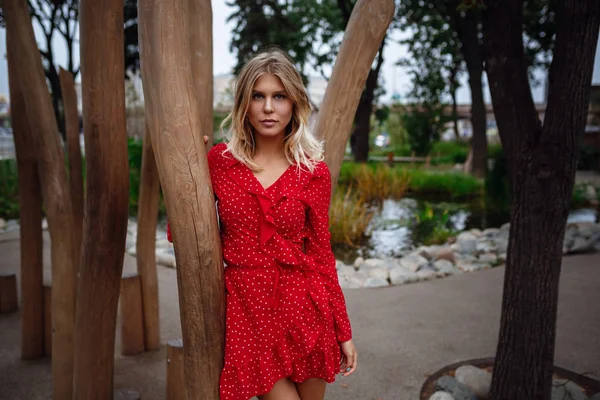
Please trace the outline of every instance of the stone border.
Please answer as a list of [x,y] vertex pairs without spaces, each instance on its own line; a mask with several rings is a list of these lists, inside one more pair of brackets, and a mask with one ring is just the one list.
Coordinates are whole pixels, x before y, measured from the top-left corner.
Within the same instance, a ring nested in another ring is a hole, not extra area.
[[[419,396],[419,400],[428,400],[430,396],[434,393],[434,384],[439,378],[464,365],[470,365],[481,369],[494,366],[495,358],[490,356],[489,358],[483,358],[461,361],[448,365],[433,373],[426,379],[421,388]],[[586,394],[589,398],[596,394],[600,393],[600,382],[594,379],[560,367],[555,365],[553,369],[553,373],[573,382],[586,390]]]

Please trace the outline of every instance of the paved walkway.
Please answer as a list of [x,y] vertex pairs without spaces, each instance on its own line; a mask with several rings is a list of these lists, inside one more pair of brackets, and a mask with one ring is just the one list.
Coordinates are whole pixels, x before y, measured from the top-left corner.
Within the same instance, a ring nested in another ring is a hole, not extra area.
[[[462,360],[493,356],[497,340],[504,268],[497,268],[433,281],[380,289],[355,289],[346,291],[348,307],[360,356],[359,368],[354,376],[339,379],[328,388],[327,400],[355,399],[366,400],[416,400],[426,376],[447,365]],[[564,259],[561,283],[556,354],[556,364],[579,373],[590,372],[593,378],[600,379],[600,254],[568,257]],[[24,362],[19,359],[20,313],[0,316],[0,398],[10,400],[50,399],[51,387],[50,363],[48,359]],[[120,357],[119,352],[119,334],[117,329],[117,344],[115,366],[115,387],[120,388],[131,388],[139,391],[143,400],[163,400],[165,396],[165,349],[132,357]],[[179,317],[175,270],[161,267],[159,271],[161,326],[161,338],[163,342],[180,337]],[[18,242],[5,235],[0,237],[0,272],[18,271]],[[134,268],[134,260],[127,256],[126,269]]]

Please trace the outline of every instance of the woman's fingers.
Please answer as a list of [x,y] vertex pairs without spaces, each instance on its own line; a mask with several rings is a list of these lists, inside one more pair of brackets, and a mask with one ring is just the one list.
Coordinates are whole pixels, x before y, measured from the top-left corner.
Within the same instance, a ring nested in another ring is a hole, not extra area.
[[204,140],[204,144],[207,144],[208,140],[208,136],[205,135],[203,136]]
[[356,368],[356,356],[357,356],[356,352],[352,352],[354,353],[348,354],[346,356],[346,360],[345,367],[342,372],[343,372],[343,376],[348,376],[352,374]]

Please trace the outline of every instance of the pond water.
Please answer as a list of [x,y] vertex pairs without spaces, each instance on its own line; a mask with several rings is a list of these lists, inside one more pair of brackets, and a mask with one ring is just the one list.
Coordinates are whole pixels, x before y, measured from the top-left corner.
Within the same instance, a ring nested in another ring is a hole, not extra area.
[[[347,246],[335,246],[334,251],[337,258],[351,265],[357,257],[376,258],[401,257],[416,247],[423,244],[425,239],[423,232],[428,230],[432,226],[440,226],[449,231],[458,232],[475,228],[481,229],[496,228],[509,221],[508,214],[490,212],[476,203],[464,203],[432,202],[410,198],[404,198],[400,200],[384,200],[381,207],[373,207],[374,215],[367,232],[369,237],[359,248],[351,248]],[[598,218],[597,211],[591,208],[571,211],[568,222],[596,222]]]

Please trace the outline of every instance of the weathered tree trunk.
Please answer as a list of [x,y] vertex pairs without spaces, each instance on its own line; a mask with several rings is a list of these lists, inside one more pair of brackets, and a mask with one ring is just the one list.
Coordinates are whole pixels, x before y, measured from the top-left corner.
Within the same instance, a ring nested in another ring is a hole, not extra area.
[[354,116],[368,75],[375,57],[394,15],[395,6],[393,0],[358,0],[355,5],[345,31],[344,38],[342,42],[314,129],[316,136],[324,138],[326,143],[325,159],[331,172],[333,190],[336,185],[347,142],[350,135]]
[[511,226],[505,277],[500,331],[490,399],[503,400],[546,400],[550,398],[554,357],[558,292],[564,234],[576,169],[579,144],[583,134],[589,101],[591,79],[600,22],[600,3],[596,0],[566,0],[558,13],[554,58],[550,71],[550,86],[546,117],[542,126],[538,119],[530,91],[522,41],[522,1],[486,1],[487,9],[484,22],[487,69],[495,114],[504,150],[508,160],[512,190]]
[[39,311],[43,309],[43,260],[42,211],[42,198],[40,182],[33,144],[32,132],[26,115],[23,95],[16,75],[20,72],[14,62],[13,47],[9,42],[9,36],[7,33],[7,59],[8,63],[11,106],[11,114],[18,172],[19,199],[20,213],[20,248],[25,251],[20,251],[21,277],[21,357],[26,360],[40,357],[44,355],[44,323],[43,314]]
[[[69,183],[74,215],[74,227],[76,238],[81,238],[83,226],[83,209],[84,205],[83,186],[82,160],[79,136],[79,117],[77,107],[77,100],[73,75],[69,72],[61,68],[60,71],[60,82],[65,121],[65,132],[67,148],[67,153],[69,169]],[[81,246],[76,246],[76,260],[80,260]]]
[[[187,0],[160,3],[149,0],[140,0],[138,6],[140,49],[146,115],[171,225],[177,263],[177,275],[184,350],[186,382],[188,399],[219,399],[219,378],[223,365],[224,333],[224,294],[223,265],[214,198],[207,162],[201,122],[211,116],[199,114],[210,108],[196,106],[211,99],[213,93],[196,93],[192,79],[199,79],[188,72],[192,67],[188,41],[189,29],[197,29],[212,17],[209,0],[194,0],[201,2],[194,6]],[[206,11],[203,16],[191,11],[200,7]],[[212,41],[209,29],[203,40]]]
[[43,70],[39,51],[36,44],[26,0],[3,0],[3,14],[6,24],[7,34],[10,38],[14,56],[14,65],[18,68],[17,83],[22,90],[26,113],[33,135],[39,174],[41,182],[44,205],[46,212],[51,239],[52,277],[52,320],[53,333],[52,342],[52,351],[53,397],[57,399],[71,399],[73,384],[73,338],[77,265],[75,258],[76,239],[73,228],[73,216],[63,152]]
[[371,117],[373,110],[374,93],[377,88],[379,73],[383,63],[383,52],[385,45],[385,35],[379,48],[377,63],[375,69],[370,69],[366,81],[365,87],[361,95],[356,112],[354,117],[355,127],[352,134],[353,138],[353,150],[355,162],[364,162],[368,161],[369,147],[369,140],[371,121]]
[[145,123],[145,132],[143,141],[142,160],[138,214],[136,257],[138,272],[141,278],[144,334],[144,343],[146,351],[158,350],[160,343],[159,304],[158,283],[156,261],[156,232],[160,192],[160,182],[150,135],[147,123]]
[[214,123],[213,116],[213,63],[207,61],[213,59],[213,45],[212,40],[206,39],[212,37],[212,18],[206,18],[207,15],[212,15],[211,3],[203,0],[189,0],[189,12],[188,19],[191,21],[202,21],[202,23],[197,25],[193,23],[188,25],[189,32],[188,37],[190,49],[189,54],[191,58],[191,69],[193,78],[193,82],[197,98],[203,100],[197,102],[196,105],[199,109],[199,115],[201,116],[200,127],[202,134],[208,136],[207,150],[211,148],[214,142],[213,133],[213,127]]
[[125,114],[123,32],[123,13],[124,5],[122,0],[82,0],[80,7],[80,37],[85,147],[87,170],[85,217],[76,321],[74,399],[110,399],[113,395],[114,350],[117,310],[122,273],[127,226],[129,191],[128,159]]
[[472,174],[481,178],[485,178],[487,171],[487,124],[486,109],[484,100],[482,78],[484,70],[483,64],[484,58],[481,44],[479,38],[479,31],[480,13],[476,10],[470,10],[465,13],[465,17],[460,19],[457,30],[461,41],[461,48],[468,72],[472,106],[471,110],[472,136],[471,144],[473,156],[472,157]]

